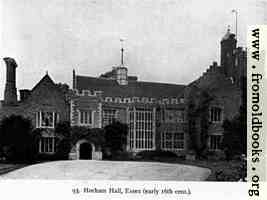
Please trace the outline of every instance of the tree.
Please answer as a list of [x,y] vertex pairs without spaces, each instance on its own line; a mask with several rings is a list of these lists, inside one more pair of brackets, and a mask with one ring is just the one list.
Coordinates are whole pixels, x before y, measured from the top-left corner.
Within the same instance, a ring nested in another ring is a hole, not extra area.
[[110,149],[111,152],[122,151],[124,152],[127,141],[128,126],[127,125],[117,121],[114,121],[114,122],[108,125],[103,129],[105,129],[105,133],[106,147]]
[[72,90],[70,90],[69,85],[65,83],[57,83],[56,85],[59,90],[64,96],[65,101],[66,101],[68,104],[71,98],[74,94]]
[[38,145],[37,147],[38,136],[32,133],[33,128],[30,120],[18,115],[12,115],[5,118],[1,121],[0,128],[0,146],[3,154],[7,160],[15,162],[26,162],[33,161],[38,152]]
[[[191,151],[192,150],[196,153],[198,157],[205,157],[207,148],[207,140],[208,136],[207,135],[209,124],[209,118],[208,120],[209,112],[208,114],[209,110],[210,103],[214,98],[207,90],[203,90],[194,85],[192,85],[191,91],[188,98],[188,114],[189,130],[189,134],[191,143],[189,147]],[[201,129],[198,131],[199,127]]]
[[242,107],[241,106],[239,114],[231,120],[225,120],[223,124],[224,131],[224,135],[222,144],[222,148],[224,149],[226,155],[226,159],[231,159],[234,155],[241,154],[246,154],[247,144],[246,122],[246,110]]

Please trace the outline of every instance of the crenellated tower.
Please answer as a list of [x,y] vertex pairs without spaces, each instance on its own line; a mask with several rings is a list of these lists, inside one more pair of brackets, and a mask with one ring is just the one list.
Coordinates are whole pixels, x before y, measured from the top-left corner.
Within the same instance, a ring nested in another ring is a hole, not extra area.
[[229,28],[228,27],[227,32],[224,36],[221,41],[221,67],[223,67],[224,71],[225,76],[230,78],[233,76],[234,72],[235,56],[235,52],[237,41],[235,37],[235,34],[231,33]]

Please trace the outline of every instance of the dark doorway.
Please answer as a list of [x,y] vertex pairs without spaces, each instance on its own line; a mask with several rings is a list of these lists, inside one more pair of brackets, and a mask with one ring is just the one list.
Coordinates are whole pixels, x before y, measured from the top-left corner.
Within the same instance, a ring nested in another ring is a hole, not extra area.
[[92,149],[91,144],[87,143],[82,143],[80,146],[80,159],[92,159]]

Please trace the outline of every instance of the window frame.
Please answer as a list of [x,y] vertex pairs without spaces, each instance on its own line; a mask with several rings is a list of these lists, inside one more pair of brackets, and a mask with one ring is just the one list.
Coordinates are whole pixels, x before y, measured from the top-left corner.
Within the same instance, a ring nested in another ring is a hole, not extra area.
[[154,109],[138,108],[134,108],[134,109],[129,111],[129,146],[131,150],[135,151],[150,150],[154,150],[155,148],[155,127],[154,129],[155,123],[155,113]]
[[[39,140],[39,153],[46,154],[51,154],[55,153],[55,141],[56,137],[54,136],[42,136]],[[49,141],[50,138],[53,141]],[[51,142],[51,144],[48,143]]]
[[[164,116],[162,117],[164,117],[163,121],[167,123],[182,123],[186,122],[186,119],[185,110],[181,109],[177,110],[176,108],[176,110],[170,109],[165,109],[163,114]],[[169,117],[172,116],[172,118]]]
[[[219,106],[211,106],[209,110],[209,121],[212,123],[222,123],[223,121],[223,108]],[[219,113],[217,112],[220,111]]]
[[[57,112],[53,111],[38,111],[36,114],[36,128],[47,128],[51,129],[55,128],[57,122],[58,123],[59,121],[59,114]],[[52,126],[44,126],[43,123],[43,113],[52,113]]]
[[[113,120],[118,120],[118,110],[110,108],[104,108],[102,112],[102,126],[104,127],[112,123]],[[110,111],[115,112],[111,114],[112,113],[107,113]],[[114,116],[111,120],[111,116],[114,115]],[[108,119],[105,118],[107,117]],[[109,122],[106,122],[107,121]]]
[[[218,151],[223,150],[220,148],[222,141],[222,135],[209,135],[209,150],[214,151]],[[215,141],[215,142],[213,145],[212,143]],[[212,139],[213,138],[215,139]]]
[[[94,112],[93,110],[81,109],[79,109],[78,112],[78,122],[79,126],[91,126],[93,125],[94,117],[93,119]],[[85,116],[81,116],[84,114],[82,113],[87,113],[87,121],[86,118],[86,114]],[[85,122],[86,121],[88,122]]]
[[[185,132],[181,131],[165,131],[161,133],[161,149],[168,151],[180,151],[185,150]],[[179,141],[182,145],[182,147],[181,148],[177,147],[175,147],[176,143],[175,143],[176,141],[178,145]],[[182,134],[182,138],[184,139],[179,139],[178,135],[175,139],[175,135]],[[167,134],[168,135],[172,136],[169,138],[167,138]],[[170,147],[168,147],[168,144],[170,144]]]

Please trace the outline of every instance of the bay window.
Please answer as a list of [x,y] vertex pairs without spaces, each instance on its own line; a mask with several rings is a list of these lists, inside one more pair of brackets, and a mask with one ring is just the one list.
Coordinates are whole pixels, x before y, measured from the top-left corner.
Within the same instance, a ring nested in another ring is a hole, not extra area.
[[130,113],[129,136],[129,140],[130,148],[133,150],[138,150],[136,151],[143,150],[151,150],[155,148],[154,143],[154,130],[153,126],[155,115],[152,109],[143,109],[139,108],[141,109],[136,109],[130,110],[129,115]]

